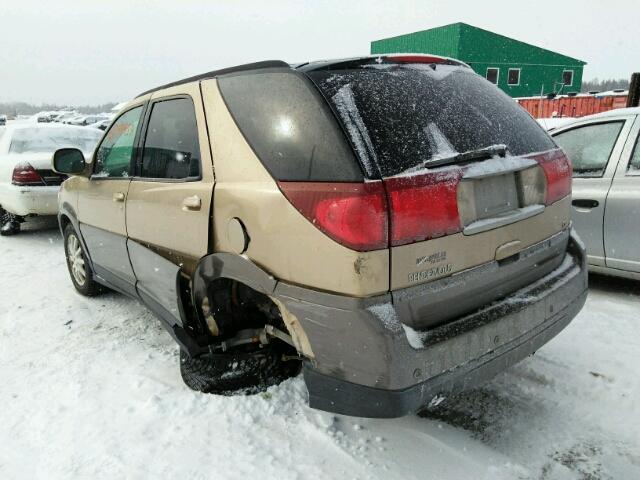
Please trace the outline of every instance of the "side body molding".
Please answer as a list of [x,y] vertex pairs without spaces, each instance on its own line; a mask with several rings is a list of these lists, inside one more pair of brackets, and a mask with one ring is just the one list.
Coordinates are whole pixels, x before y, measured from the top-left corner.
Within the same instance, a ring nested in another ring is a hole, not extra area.
[[140,297],[147,303],[153,303],[162,310],[164,320],[170,325],[177,324],[183,327],[183,307],[180,299],[179,278],[181,267],[168,260],[137,242],[129,238],[127,244],[129,256],[136,278],[136,289]]
[[137,279],[135,289],[140,300],[160,319],[161,323],[182,349],[192,356],[207,352],[207,348],[199,345],[185,327],[187,317],[183,305],[180,290],[181,267],[175,264],[148,248],[128,238],[127,245],[131,262]]

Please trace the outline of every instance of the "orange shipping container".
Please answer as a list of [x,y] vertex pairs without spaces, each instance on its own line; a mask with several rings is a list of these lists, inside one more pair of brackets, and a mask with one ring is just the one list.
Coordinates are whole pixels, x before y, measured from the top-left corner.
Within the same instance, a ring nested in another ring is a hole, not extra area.
[[628,92],[610,92],[594,94],[581,94],[570,96],[566,95],[558,96],[554,98],[540,97],[533,97],[517,98],[518,103],[530,113],[535,118],[568,117],[580,117],[619,108],[626,107]]

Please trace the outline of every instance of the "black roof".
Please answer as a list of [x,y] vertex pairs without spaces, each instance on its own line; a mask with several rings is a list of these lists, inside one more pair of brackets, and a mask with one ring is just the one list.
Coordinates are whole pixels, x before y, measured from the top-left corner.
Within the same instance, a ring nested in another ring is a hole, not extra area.
[[171,87],[188,83],[195,81],[213,78],[220,75],[250,70],[272,68],[290,68],[289,64],[280,60],[268,60],[235,66],[212,71],[186,78],[150,89],[139,94],[136,98],[156,91]]

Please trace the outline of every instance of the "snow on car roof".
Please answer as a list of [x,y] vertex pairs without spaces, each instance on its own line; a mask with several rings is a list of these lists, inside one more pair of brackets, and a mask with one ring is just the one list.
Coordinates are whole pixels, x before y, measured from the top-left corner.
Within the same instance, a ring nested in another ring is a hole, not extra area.
[[573,121],[562,125],[563,128],[567,125],[584,121],[585,120],[590,120],[594,119],[614,117],[622,115],[640,115],[640,107],[631,107],[629,108],[623,108],[610,110],[603,112],[586,116],[574,118],[575,122]]
[[578,118],[575,117],[553,117],[549,118],[538,118],[535,120],[547,130],[549,130],[557,128],[573,122]]
[[640,114],[640,107],[632,107],[628,108],[622,108],[610,110],[603,112],[583,117],[581,119],[605,117],[615,116],[622,115],[636,115]]

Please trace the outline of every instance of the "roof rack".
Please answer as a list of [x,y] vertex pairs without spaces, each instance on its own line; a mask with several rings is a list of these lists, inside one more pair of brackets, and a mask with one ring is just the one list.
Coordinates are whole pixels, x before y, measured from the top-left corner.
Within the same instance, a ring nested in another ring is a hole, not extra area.
[[152,89],[143,92],[136,96],[135,98],[163,89],[188,83],[200,80],[213,78],[220,75],[239,72],[259,69],[276,68],[290,68],[289,64],[280,60],[269,60],[235,66],[212,71],[187,78],[156,87]]

